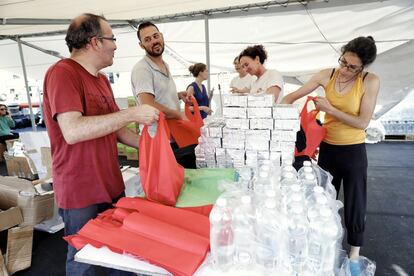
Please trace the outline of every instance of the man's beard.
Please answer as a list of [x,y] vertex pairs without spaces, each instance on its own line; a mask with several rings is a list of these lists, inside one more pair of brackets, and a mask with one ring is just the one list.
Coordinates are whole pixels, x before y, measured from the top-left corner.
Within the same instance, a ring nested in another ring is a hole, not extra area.
[[152,47],[153,48],[157,45],[159,45],[161,47],[161,51],[157,52],[155,52],[151,49],[145,48],[146,53],[150,56],[154,57],[158,57],[162,55],[164,51],[164,46],[160,43],[157,44]]

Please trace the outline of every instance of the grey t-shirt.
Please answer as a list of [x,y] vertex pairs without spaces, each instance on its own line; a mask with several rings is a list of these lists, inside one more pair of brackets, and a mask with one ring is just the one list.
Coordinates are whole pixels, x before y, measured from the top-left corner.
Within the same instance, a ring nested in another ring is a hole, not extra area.
[[167,69],[168,75],[162,72],[159,68],[149,57],[146,56],[136,63],[131,72],[131,78],[132,92],[139,104],[138,96],[142,93],[152,93],[155,97],[155,102],[163,105],[171,109],[180,110],[179,102],[176,85],[171,75],[168,65],[165,63]]

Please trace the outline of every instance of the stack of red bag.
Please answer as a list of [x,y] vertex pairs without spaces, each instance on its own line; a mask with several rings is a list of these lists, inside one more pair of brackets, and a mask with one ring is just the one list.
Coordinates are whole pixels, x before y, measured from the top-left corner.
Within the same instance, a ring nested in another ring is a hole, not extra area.
[[[87,244],[97,247],[106,246],[116,253],[129,253],[149,262],[162,267],[176,275],[192,275],[202,263],[209,249],[209,232],[210,228],[208,215],[211,210],[212,205],[191,207],[186,210],[170,207],[175,205],[184,183],[184,168],[177,163],[170,145],[169,130],[165,117],[161,112],[155,136],[151,137],[148,132],[148,126],[144,127],[140,141],[139,157],[141,182],[147,199],[137,198],[123,198],[118,201],[115,209],[111,209],[102,213],[95,219],[89,221],[76,235],[64,237],[72,246],[79,250]],[[192,140],[197,140],[202,122],[200,115],[195,103],[194,115],[190,121],[185,121],[194,135],[184,135],[185,139],[192,136]],[[178,131],[175,127],[172,135]],[[174,138],[179,141],[177,133]],[[180,126],[184,122],[178,122]],[[199,116],[201,120],[196,120]]]
[[209,249],[209,221],[208,217],[197,213],[152,202],[139,198],[123,198],[118,201],[115,209],[111,209],[104,212],[95,219],[90,221],[75,235],[64,237],[68,242],[78,250],[87,244],[97,247],[106,246],[116,253],[129,253],[149,262],[162,267],[176,275],[192,275],[202,263]]

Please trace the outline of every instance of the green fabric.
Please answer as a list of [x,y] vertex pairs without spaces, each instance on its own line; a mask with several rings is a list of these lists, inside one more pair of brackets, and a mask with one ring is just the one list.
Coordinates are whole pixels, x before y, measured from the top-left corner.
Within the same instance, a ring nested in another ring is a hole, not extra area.
[[0,136],[10,135],[11,133],[10,127],[14,127],[14,121],[9,118],[10,117],[4,116],[0,116]]
[[218,183],[220,180],[235,181],[236,174],[234,169],[208,168],[202,169],[185,169],[185,181],[176,205],[178,207],[190,207],[214,204],[215,202],[222,192],[218,188]]

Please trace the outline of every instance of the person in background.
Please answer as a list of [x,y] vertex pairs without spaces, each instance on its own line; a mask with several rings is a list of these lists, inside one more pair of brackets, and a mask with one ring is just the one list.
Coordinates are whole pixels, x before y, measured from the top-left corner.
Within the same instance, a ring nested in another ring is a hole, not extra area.
[[[76,234],[89,220],[94,218],[101,212],[112,207],[113,203],[123,196],[125,187],[119,167],[117,151],[117,141],[136,148],[138,147],[139,136],[126,128],[129,123],[134,122],[151,124],[158,120],[159,111],[148,105],[133,107],[120,111],[116,104],[108,78],[99,70],[112,65],[116,44],[112,29],[104,17],[91,14],[82,14],[71,21],[65,38],[70,54],[70,58],[62,59],[49,68],[44,79],[44,113],[48,134],[50,138],[53,167],[53,186],[59,211],[65,224],[65,236]],[[69,244],[66,263],[66,275],[94,275],[94,266],[74,261],[76,249]],[[130,273],[111,270],[109,275],[121,275]]]
[[242,51],[239,57],[240,64],[248,73],[257,77],[257,78],[252,84],[250,91],[250,93],[263,93],[263,92],[274,95],[276,103],[279,103],[283,97],[283,91],[284,83],[282,75],[275,69],[269,70],[265,68],[264,63],[267,58],[267,53],[263,45],[256,45],[248,47]]
[[165,114],[166,118],[175,119],[186,119],[184,113],[180,112],[179,98],[188,101],[187,92],[182,92],[178,93],[168,65],[163,59],[163,54],[165,45],[163,35],[158,29],[156,25],[151,22],[143,22],[138,26],[137,35],[140,47],[145,51],[146,55],[139,61],[134,66],[131,73],[131,84],[133,94],[139,104],[149,104]]
[[256,80],[256,77],[249,74],[246,71],[240,64],[239,60],[239,56],[238,56],[236,57],[235,57],[233,62],[235,70],[239,74],[231,80],[230,85],[230,92],[235,93],[240,93],[244,94],[249,93],[253,82]]
[[365,129],[369,123],[375,108],[380,85],[379,77],[363,70],[376,59],[377,50],[374,39],[369,36],[355,38],[342,47],[340,56],[338,60],[339,67],[322,70],[314,76],[298,90],[288,95],[283,99],[282,103],[291,103],[315,90],[319,87],[324,87],[326,97],[316,97],[314,101],[316,109],[326,112],[324,126],[327,130],[327,134],[320,146],[318,165],[333,175],[333,182],[338,194],[342,183],[344,195],[344,215],[347,232],[347,241],[350,246],[351,272],[353,276],[361,274],[358,261],[360,248],[363,244],[363,236],[365,228],[367,193],[367,157],[365,145]]
[[213,93],[212,89],[210,93],[207,93],[206,87],[201,83],[209,78],[209,73],[206,64],[201,63],[197,63],[190,66],[189,69],[190,73],[195,77],[195,81],[188,86],[186,91],[188,95],[194,96],[199,106],[202,119],[206,118],[207,116],[212,114],[212,111],[210,107],[210,104]]
[[17,133],[13,133],[10,128],[13,128],[15,125],[15,123],[8,111],[8,109],[6,105],[2,104],[0,104],[0,143],[1,143],[5,145],[7,140],[10,140],[19,138],[19,134]]

